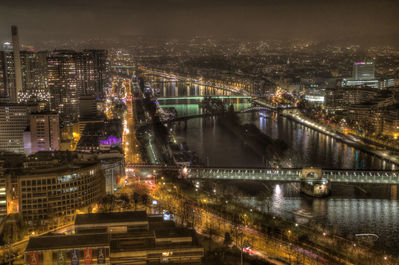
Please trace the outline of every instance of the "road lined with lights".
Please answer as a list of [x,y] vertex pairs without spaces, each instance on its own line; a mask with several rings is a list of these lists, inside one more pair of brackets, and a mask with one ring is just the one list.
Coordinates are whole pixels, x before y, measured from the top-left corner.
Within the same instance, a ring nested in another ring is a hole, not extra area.
[[[237,231],[242,235],[241,241],[244,242],[252,242],[251,253],[247,252],[247,253],[255,255],[267,261],[272,262],[278,257],[279,260],[285,260],[295,262],[296,260],[302,264],[314,264],[314,262],[321,262],[321,264],[327,264],[328,260],[317,254],[300,246],[296,246],[289,242],[277,240],[276,238],[266,236],[265,234],[254,229],[246,225],[234,225],[231,221],[226,219],[199,206],[194,205],[192,201],[181,195],[181,199],[184,199],[187,203],[185,205],[192,209],[194,216],[196,216],[195,229],[198,233],[203,234],[210,226],[214,229],[219,230],[219,234],[224,235],[226,232]],[[180,207],[178,204],[178,200],[173,200],[170,194],[158,194],[153,197],[165,205],[165,200],[173,204],[169,210],[173,210],[174,212],[177,223],[182,223],[180,214],[178,210]],[[351,264],[353,263],[346,262],[337,257],[332,257],[331,254],[321,250],[317,250],[336,261],[342,262],[344,264]],[[245,252],[244,243],[237,246]],[[223,241],[223,239],[218,238],[218,241]],[[236,244],[233,239],[232,245]],[[204,203],[208,203],[207,202],[204,198]],[[283,263],[277,262],[278,265]],[[301,254],[297,256],[295,253]]]

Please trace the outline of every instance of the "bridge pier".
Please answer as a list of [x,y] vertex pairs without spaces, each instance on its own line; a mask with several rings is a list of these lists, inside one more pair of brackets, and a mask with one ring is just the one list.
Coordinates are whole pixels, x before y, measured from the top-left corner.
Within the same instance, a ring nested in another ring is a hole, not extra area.
[[318,168],[303,168],[301,174],[300,191],[305,194],[309,196],[316,197],[325,197],[329,195],[331,191],[331,185],[328,180],[328,179],[322,177],[322,169]]
[[397,192],[398,185],[391,185],[391,198],[392,200],[396,200],[398,199]]

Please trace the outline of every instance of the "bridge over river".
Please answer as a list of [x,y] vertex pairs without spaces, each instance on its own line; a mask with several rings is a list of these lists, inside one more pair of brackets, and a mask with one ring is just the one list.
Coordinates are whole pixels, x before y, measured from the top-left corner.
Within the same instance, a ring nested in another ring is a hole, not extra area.
[[[196,118],[201,118],[217,116],[224,115],[227,113],[225,112],[215,112],[213,113],[205,113],[190,115],[182,116],[169,119],[162,121],[162,123],[169,123],[185,121]],[[264,110],[268,110],[268,108],[260,106],[253,106],[255,107],[251,107],[235,112],[238,113],[256,112]]]
[[306,179],[309,174],[316,175],[321,179],[325,179],[332,183],[375,184],[390,184],[395,185],[399,184],[399,171],[364,170],[327,169],[313,168],[305,168],[301,169],[289,168],[284,169],[258,168],[237,168],[231,167],[227,168],[219,167],[199,167],[193,166],[187,167],[171,165],[141,165],[127,164],[125,169],[170,170],[182,170],[188,179],[231,180],[252,180],[265,181],[288,182],[299,182],[303,179]]

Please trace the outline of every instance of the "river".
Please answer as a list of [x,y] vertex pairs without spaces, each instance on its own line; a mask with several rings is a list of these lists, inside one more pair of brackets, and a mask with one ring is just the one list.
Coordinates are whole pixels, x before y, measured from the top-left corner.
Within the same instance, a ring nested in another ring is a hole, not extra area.
[[[376,233],[380,238],[375,244],[379,249],[398,255],[397,243],[399,236],[399,204],[397,200],[391,200],[388,186],[375,186],[365,194],[348,185],[333,185],[332,195],[324,199],[313,199],[300,195],[298,185],[293,184],[270,185],[271,194],[260,201],[252,197],[243,199],[249,206],[287,218],[297,222],[306,223],[310,221],[305,218],[297,219],[293,212],[300,209],[310,211],[313,217],[310,222],[335,230],[338,235],[345,235],[359,233]],[[281,167],[294,167],[299,168],[311,166],[325,168],[348,169],[394,169],[395,165],[354,148],[331,137],[318,132],[280,115],[274,112],[266,112],[261,115],[257,113],[247,113],[239,114],[242,123],[253,123],[263,132],[274,139],[280,139],[285,141],[289,147],[280,163]],[[216,118],[198,118],[187,121],[186,125],[182,123],[173,125],[176,138],[179,142],[186,142],[191,150],[195,151],[201,160],[210,166],[261,167],[265,166],[264,158],[258,155],[245,145],[234,135],[219,125]],[[152,84],[152,86],[160,88],[161,97],[213,94],[218,95],[222,93],[216,89],[208,89],[191,83],[181,82],[172,83]],[[161,106],[175,107],[178,112],[179,116],[199,113],[198,101],[194,99],[188,99],[180,100],[174,99],[160,102]],[[227,101],[226,104],[235,103],[235,110],[244,109],[250,106],[249,102],[241,99],[240,101]]]

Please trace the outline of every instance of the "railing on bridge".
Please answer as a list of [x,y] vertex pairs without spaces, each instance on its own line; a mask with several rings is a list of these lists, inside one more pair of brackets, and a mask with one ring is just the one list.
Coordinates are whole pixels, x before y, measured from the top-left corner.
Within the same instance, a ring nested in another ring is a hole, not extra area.
[[[231,180],[249,180],[272,181],[293,182],[297,182],[304,178],[304,169],[277,169],[255,168],[223,168],[201,167],[190,166],[187,170],[187,178],[192,179],[208,179]],[[321,170],[321,177],[332,183],[381,184],[390,184],[395,185],[399,184],[399,171],[375,171],[371,170],[367,171],[353,170]],[[183,166],[173,165],[141,165],[127,164],[125,168],[142,168],[155,169],[178,170],[183,169]],[[314,169],[314,171],[320,170],[321,169]],[[310,171],[306,168],[306,172]]]
[[380,184],[378,183],[385,184],[399,184],[399,171],[375,171],[345,170],[323,170],[322,177],[327,178],[330,182],[345,183],[360,183]]
[[125,164],[125,168],[127,169],[131,169],[135,168],[136,169],[175,169],[177,170],[182,168],[182,167],[177,165],[153,164]]
[[272,108],[261,106],[253,106],[255,107],[251,107],[238,111],[242,113],[248,112],[255,111],[269,110]]
[[254,180],[277,181],[300,181],[301,175],[301,169],[286,169],[282,170],[274,169],[263,169],[259,168],[255,169],[254,168],[250,169],[224,168],[190,168],[188,171],[188,178],[209,179],[241,180]]
[[251,99],[251,97],[249,96],[242,96],[238,95],[236,96],[232,95],[234,96],[190,96],[172,97],[158,97],[157,99],[158,101],[171,100],[187,99],[188,100],[202,100],[207,97],[221,99]]

